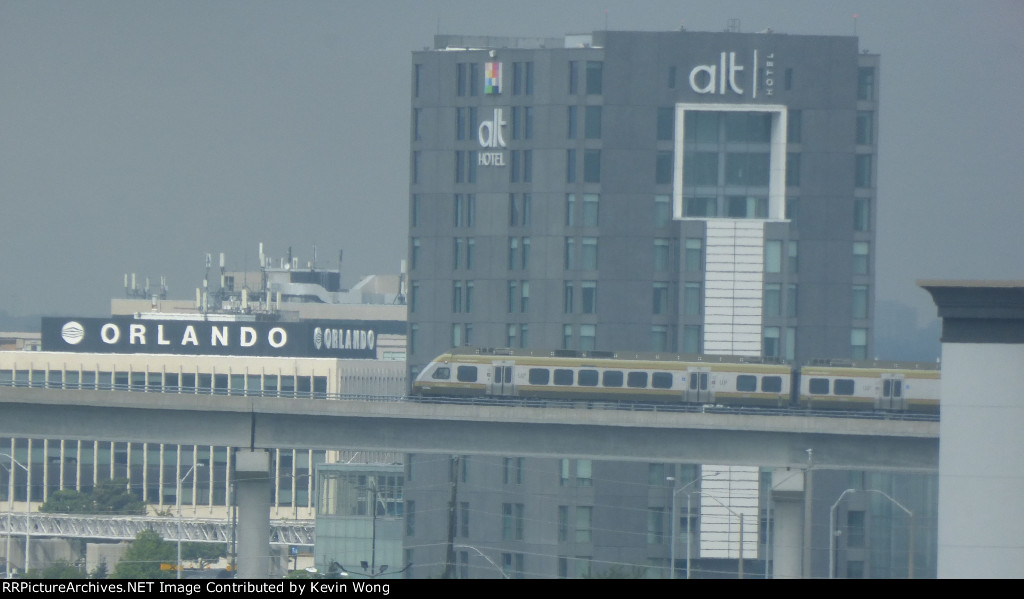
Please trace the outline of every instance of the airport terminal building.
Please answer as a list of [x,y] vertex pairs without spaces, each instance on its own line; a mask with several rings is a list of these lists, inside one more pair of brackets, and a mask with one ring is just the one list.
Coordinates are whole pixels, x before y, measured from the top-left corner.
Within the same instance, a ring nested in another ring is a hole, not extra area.
[[434,48],[413,53],[411,102],[409,364],[412,372],[452,346],[728,354],[776,357],[800,362],[813,357],[871,358],[872,345],[879,57],[859,50],[857,37],[725,32],[605,32],[550,39],[436,35]]

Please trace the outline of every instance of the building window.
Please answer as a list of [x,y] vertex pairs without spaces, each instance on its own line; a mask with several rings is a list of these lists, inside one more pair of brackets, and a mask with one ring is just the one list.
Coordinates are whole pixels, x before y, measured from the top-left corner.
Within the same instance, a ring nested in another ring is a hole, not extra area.
[[866,198],[855,198],[854,203],[854,231],[861,232],[865,232],[870,230],[870,200]]
[[864,547],[865,537],[865,512],[861,510],[851,510],[847,512],[847,527],[845,539],[847,547],[856,548]]
[[514,313],[516,310],[516,306],[518,302],[518,285],[517,281],[508,281],[508,313]]
[[663,315],[668,313],[669,307],[669,284],[666,282],[655,282],[653,285],[653,298],[652,313],[656,315]]
[[787,264],[789,273],[794,274],[798,272],[799,266],[799,255],[798,251],[799,245],[797,240],[790,240],[787,245],[788,258],[788,262]]
[[593,95],[601,94],[603,90],[603,63],[599,61],[586,61],[586,94]]
[[[568,542],[569,536],[569,506],[565,505],[559,505],[558,510],[557,524],[558,530],[558,542],[563,543]],[[563,460],[563,463],[567,466],[569,460]]]
[[856,143],[862,145],[869,145],[873,144],[873,112],[867,111],[860,111],[857,113],[856,134]]
[[787,115],[787,143],[800,143],[802,140],[802,111],[790,109]]
[[669,225],[672,219],[671,197],[667,195],[658,195],[654,197],[654,225],[657,227],[664,227]]
[[763,355],[766,357],[777,358],[780,354],[780,347],[779,343],[780,339],[780,331],[779,327],[765,327],[763,337]]
[[579,61],[568,61],[568,94],[573,95],[577,94],[579,90]]
[[470,510],[468,502],[460,502],[459,507],[459,512],[457,517],[458,531],[458,536],[465,538],[469,537],[470,517]]
[[584,152],[584,183],[599,183],[601,178],[601,165],[600,160],[602,151],[594,149],[586,149]]
[[411,226],[414,227],[419,226],[422,212],[422,197],[418,194],[412,194],[411,211]]
[[592,543],[592,520],[593,508],[590,506],[576,506],[575,536],[574,541],[577,543]]
[[419,261],[421,244],[419,238],[413,238],[411,244],[411,254],[410,261],[411,263],[410,268],[415,271],[419,265]]
[[532,95],[533,91],[533,62],[515,62],[513,65],[513,95]]
[[565,223],[567,227],[575,226],[575,194],[566,194],[565,215]]
[[598,239],[595,237],[583,237],[581,241],[582,243],[582,268],[585,270],[596,270],[598,267]]
[[864,319],[868,317],[868,286],[864,285],[854,285],[852,288],[852,317],[855,319]]
[[700,316],[703,311],[702,301],[703,295],[702,283],[698,282],[687,282],[684,286],[684,297],[683,312],[685,316]]
[[858,85],[857,90],[858,96],[858,100],[874,101],[875,97],[875,69],[872,67],[860,67],[858,70]]
[[585,227],[594,227],[598,226],[599,220],[599,194],[583,194],[582,217],[582,225]]
[[421,163],[421,154],[418,150],[412,152],[412,170],[411,177],[412,183],[416,184],[420,182]]
[[580,351],[593,351],[596,347],[596,325],[588,324],[580,325]]
[[475,220],[475,196],[472,194],[455,194],[454,199],[454,226],[459,227],[473,227]]
[[791,221],[791,225],[795,225],[798,219],[800,202],[798,198],[787,198],[785,201],[785,218]]
[[518,503],[514,504],[510,503],[504,503],[502,507],[503,525],[503,540],[523,540],[524,536],[524,504]]
[[563,325],[563,338],[562,349],[572,349],[572,344],[573,332],[572,325]]
[[423,78],[423,64],[415,64],[413,72],[413,93],[414,97],[420,97]]
[[697,354],[702,353],[702,329],[701,325],[685,325],[683,328],[683,353]]
[[787,317],[796,317],[798,314],[798,305],[797,300],[798,296],[797,291],[797,284],[787,284]]
[[665,512],[664,508],[658,507],[649,507],[647,511],[647,544],[662,544],[664,541],[664,518]]
[[869,270],[869,246],[868,242],[853,242],[853,274],[868,274]]
[[567,270],[571,270],[575,269],[575,261],[574,238],[570,237],[565,237],[564,254],[564,268]]
[[585,109],[584,137],[587,139],[600,139],[602,134],[602,107],[599,105],[587,105]]
[[651,331],[652,351],[659,352],[663,352],[668,351],[668,327],[663,325],[653,325]]
[[859,188],[868,188],[872,186],[872,177],[873,155],[869,154],[856,154],[855,173],[855,186]]
[[766,283],[764,291],[764,300],[763,304],[764,310],[765,317],[776,317],[781,316],[781,284],[777,283]]
[[415,536],[416,518],[415,505],[415,501],[411,500],[407,500],[405,503],[405,513],[404,517],[405,521],[405,535],[410,537]]
[[504,484],[512,484],[519,485],[523,484],[525,459],[520,457],[518,458],[503,458],[503,480]]
[[563,309],[564,313],[572,313],[574,309],[574,284],[570,281],[564,281],[563,302]]
[[782,240],[767,240],[765,243],[765,273],[780,273],[782,268],[781,264],[782,252]]
[[787,153],[786,172],[786,187],[795,187],[801,185],[801,153],[791,152]]
[[502,570],[506,577],[510,578],[521,579],[524,577],[524,554],[520,553],[502,553]]
[[409,303],[409,310],[411,313],[415,313],[417,309],[418,298],[420,290],[420,286],[419,282],[412,282],[410,286]]
[[789,361],[795,360],[796,336],[796,327],[787,327],[786,332],[786,346],[785,359]]
[[655,184],[672,184],[673,168],[674,168],[673,159],[674,155],[672,151],[659,151],[656,153]]
[[576,169],[577,170],[576,149],[568,149],[566,152],[566,183],[575,183],[577,179]]
[[655,271],[665,271],[670,269],[670,239],[656,238],[653,243],[653,267]]
[[529,325],[524,323],[520,325],[520,347],[524,348],[528,347],[529,343],[528,338],[529,329]]
[[519,239],[514,237],[509,237],[508,260],[508,269],[513,270],[517,268],[519,263]]
[[855,328],[851,330],[851,357],[854,359],[867,359],[867,328]]
[[581,312],[585,314],[592,314],[596,313],[596,291],[597,281],[583,281],[581,284]]
[[658,107],[657,112],[656,139],[660,141],[671,141],[674,137],[674,129],[675,107]]
[[703,268],[703,240],[700,238],[687,238],[685,242],[685,264],[687,272],[702,272]]
[[412,116],[413,126],[413,138],[416,142],[422,140],[422,114],[423,110],[420,108],[414,108]]
[[463,287],[461,281],[453,281],[452,304],[452,312],[457,313],[462,312],[462,306],[463,304],[462,299]]
[[578,135],[578,106],[567,106],[567,139],[576,139]]
[[451,331],[451,341],[452,347],[459,347],[463,345],[462,336],[462,328],[461,324],[452,324]]
[[410,354],[416,355],[418,336],[418,324],[410,324],[409,328],[409,332],[408,347]]
[[469,238],[466,245],[466,253],[465,268],[468,270],[473,268],[474,262],[475,239]]
[[529,265],[531,242],[529,237],[523,237],[521,240],[521,254],[522,258],[521,263],[521,268],[524,270],[528,269]]
[[507,327],[506,346],[510,348],[516,346],[517,328],[515,324],[508,324]]
[[468,77],[468,63],[456,63],[456,96],[463,96],[467,95]]
[[520,288],[521,292],[520,303],[520,312],[524,313],[528,312],[529,302],[530,289],[530,285],[529,281],[521,281]]

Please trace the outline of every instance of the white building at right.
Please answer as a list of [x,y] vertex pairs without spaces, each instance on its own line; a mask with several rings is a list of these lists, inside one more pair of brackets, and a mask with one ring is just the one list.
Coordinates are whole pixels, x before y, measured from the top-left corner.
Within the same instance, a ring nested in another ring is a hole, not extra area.
[[1024,308],[1024,281],[1005,282],[925,280],[917,283],[931,294],[942,320],[942,383],[940,436],[937,573],[939,578],[1024,578],[1024,520],[1018,514],[1024,495]]

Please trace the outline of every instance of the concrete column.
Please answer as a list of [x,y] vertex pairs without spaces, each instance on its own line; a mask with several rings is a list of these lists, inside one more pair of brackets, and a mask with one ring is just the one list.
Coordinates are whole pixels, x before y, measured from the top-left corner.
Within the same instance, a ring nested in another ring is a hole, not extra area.
[[771,511],[774,524],[772,542],[772,578],[795,579],[802,577],[803,567],[804,511],[804,471],[798,470],[776,469],[772,474],[772,502]]
[[269,452],[262,450],[248,450],[240,449],[235,452],[234,480],[235,484],[235,500],[238,507],[237,542],[237,552],[236,565],[238,578],[249,579],[267,578],[270,573],[270,513],[271,481],[269,463]]

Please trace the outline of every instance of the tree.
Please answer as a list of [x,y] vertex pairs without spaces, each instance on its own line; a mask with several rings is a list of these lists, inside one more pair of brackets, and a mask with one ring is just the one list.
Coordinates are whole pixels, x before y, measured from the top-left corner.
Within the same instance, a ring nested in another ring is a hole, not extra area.
[[227,556],[227,545],[222,542],[213,543],[203,542],[186,542],[182,544],[182,559],[195,562],[198,562],[199,569],[203,569],[208,565],[218,560]]
[[138,579],[171,578],[175,577],[175,571],[161,569],[161,564],[176,564],[176,545],[163,539],[161,535],[151,530],[139,532],[115,568],[113,578],[124,579]]
[[89,514],[121,514],[142,515],[146,514],[146,504],[127,490],[128,480],[124,478],[100,481],[96,486],[92,493],[84,493],[74,490],[62,490],[52,494],[38,510],[44,513]]
[[146,511],[145,503],[128,491],[129,481],[124,477],[98,482],[94,490],[93,495],[96,513],[109,514],[125,514],[144,515]]
[[94,501],[90,494],[80,492],[76,490],[61,490],[54,493],[40,506],[39,511],[45,513],[84,514],[93,513],[94,507]]
[[54,579],[63,580],[83,578],[84,574],[83,570],[78,566],[71,562],[66,560],[59,560],[40,570],[34,569],[27,573],[23,578],[42,579]]
[[92,579],[105,579],[109,577],[109,573],[107,564],[105,559],[101,559],[100,563],[90,572],[89,577]]

